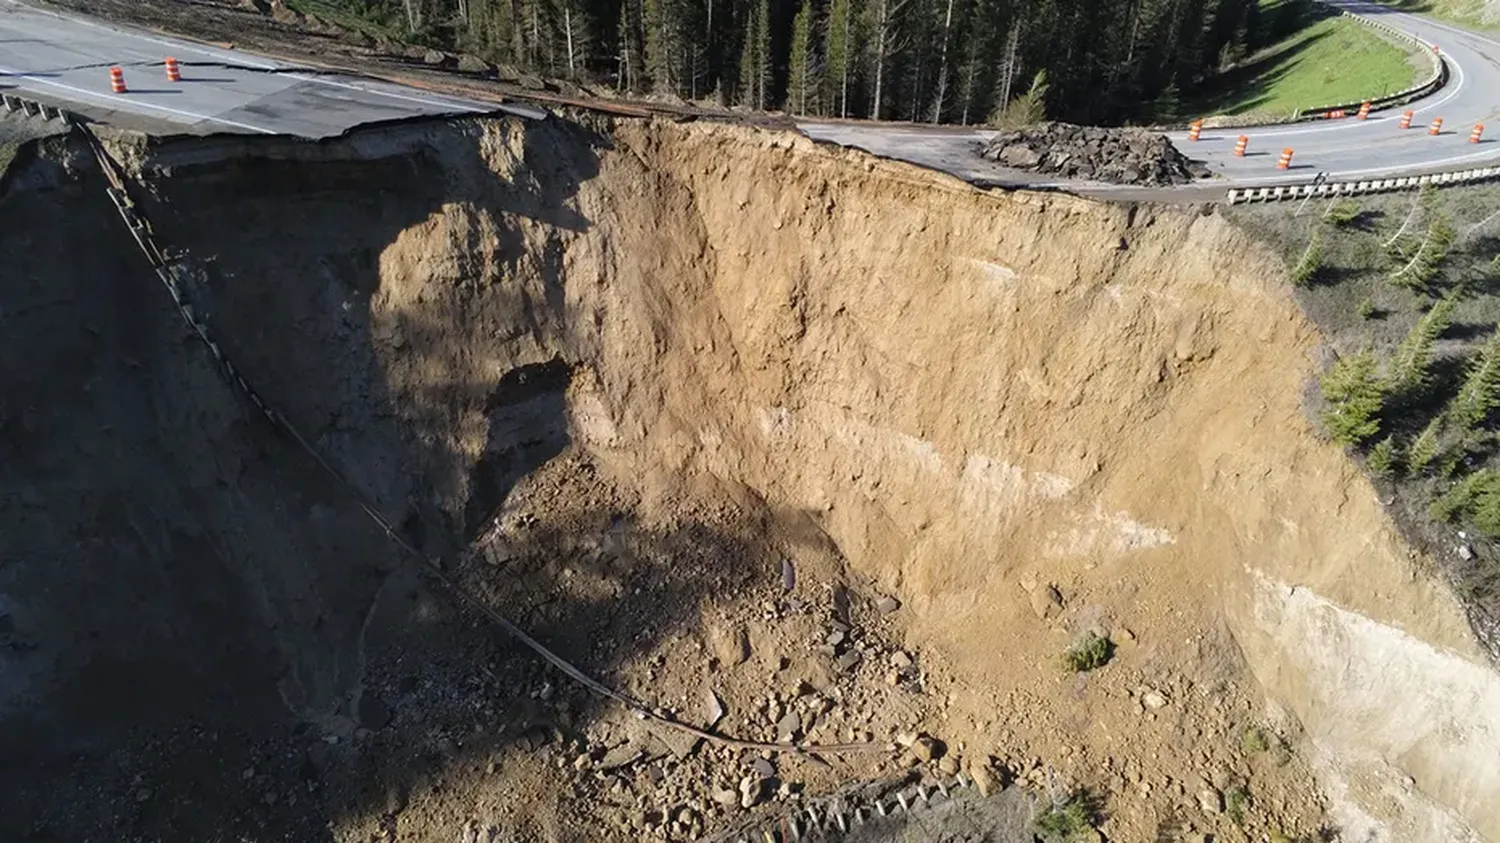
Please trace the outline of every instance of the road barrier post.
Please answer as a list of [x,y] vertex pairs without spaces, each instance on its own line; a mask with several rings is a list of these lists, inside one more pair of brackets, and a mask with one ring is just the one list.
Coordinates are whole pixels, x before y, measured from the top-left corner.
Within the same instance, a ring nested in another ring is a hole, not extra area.
[[1440,134],[1443,121],[1443,118],[1437,117],[1431,123],[1428,134],[1432,136],[1436,136]]
[[1471,132],[1469,139],[1469,143],[1479,143],[1484,128],[1484,124],[1476,124]]
[[1403,113],[1399,125],[1400,129],[1405,130],[1410,128],[1412,124],[1414,116],[1414,111],[1408,110]]
[[1278,169],[1289,170],[1293,153],[1293,148],[1284,148],[1280,156],[1276,165]]
[[179,62],[174,57],[167,57],[164,61],[167,81],[172,82],[180,82],[181,78]]
[[1368,101],[1364,101],[1361,105],[1357,115],[1359,120],[1366,120],[1368,117],[1371,109],[1372,103]]
[[1190,125],[1188,136],[1188,140],[1193,141],[1199,140],[1203,123],[1202,119],[1196,119]]
[[1237,139],[1233,154],[1238,157],[1245,157],[1249,139],[1247,135],[1240,134]]
[[112,92],[116,94],[126,94],[128,90],[126,85],[122,68],[116,66],[109,69],[111,81]]

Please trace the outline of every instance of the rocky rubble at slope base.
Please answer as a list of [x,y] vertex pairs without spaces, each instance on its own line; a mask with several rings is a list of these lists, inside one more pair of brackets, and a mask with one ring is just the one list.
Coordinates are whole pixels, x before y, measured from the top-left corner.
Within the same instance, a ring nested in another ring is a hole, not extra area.
[[1185,184],[1208,175],[1207,167],[1181,154],[1165,136],[1139,130],[1097,128],[1049,122],[1022,129],[1002,132],[981,146],[979,152],[983,157],[1007,167],[1074,178],[1146,186]]

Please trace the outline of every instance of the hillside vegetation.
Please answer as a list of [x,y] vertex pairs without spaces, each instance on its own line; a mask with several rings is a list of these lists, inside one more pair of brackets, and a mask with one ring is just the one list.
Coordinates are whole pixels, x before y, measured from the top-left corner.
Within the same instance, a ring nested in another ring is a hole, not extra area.
[[1219,85],[1198,102],[1201,114],[1290,116],[1294,113],[1323,105],[1352,102],[1409,88],[1429,71],[1430,61],[1414,48],[1403,47],[1352,18],[1331,15],[1316,20],[1224,74]]
[[1040,99],[1046,116],[1078,123],[1099,124],[1177,119],[1184,103],[1212,88],[1218,76],[1311,23],[1317,8],[1310,0],[1207,0],[1203,2],[1079,0],[636,0],[623,4],[573,0],[285,0],[290,9],[376,37],[392,37],[441,49],[466,52],[495,63],[550,77],[605,81],[624,91],[829,116],[968,123],[1004,117],[1014,102]]
[[1319,417],[1327,435],[1354,451],[1386,491],[1406,530],[1451,563],[1450,572],[1464,595],[1489,618],[1500,605],[1500,567],[1493,552],[1500,530],[1500,296],[1500,188],[1489,186],[1374,197],[1235,209],[1232,214],[1282,246],[1302,303],[1327,335],[1336,356],[1321,379]]

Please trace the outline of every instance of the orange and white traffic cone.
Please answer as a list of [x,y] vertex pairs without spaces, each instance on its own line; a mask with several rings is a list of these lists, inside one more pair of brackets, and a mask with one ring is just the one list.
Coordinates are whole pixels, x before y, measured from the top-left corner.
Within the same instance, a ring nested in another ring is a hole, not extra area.
[[1414,111],[1408,110],[1403,113],[1399,123],[1399,128],[1404,130],[1411,128],[1414,116]]
[[1432,136],[1436,136],[1440,134],[1443,121],[1443,118],[1437,117],[1431,123],[1428,134]]
[[1293,148],[1284,148],[1278,160],[1277,165],[1278,169],[1286,170],[1290,168],[1293,152]]
[[1469,143],[1479,143],[1484,128],[1483,124],[1476,124],[1472,130],[1469,139]]
[[1367,101],[1362,103],[1358,112],[1357,117],[1360,120],[1366,120],[1368,117],[1372,106],[1371,102]]
[[179,62],[174,58],[168,57],[164,60],[167,81],[172,82],[181,82],[181,76]]
[[1245,157],[1249,139],[1247,135],[1241,134],[1237,139],[1233,154],[1238,157]]
[[126,94],[128,90],[126,85],[122,68],[116,66],[109,69],[111,82],[112,92],[118,94]]
[[1188,136],[1188,140],[1193,141],[1199,140],[1201,133],[1203,120],[1199,119],[1193,121],[1190,125]]

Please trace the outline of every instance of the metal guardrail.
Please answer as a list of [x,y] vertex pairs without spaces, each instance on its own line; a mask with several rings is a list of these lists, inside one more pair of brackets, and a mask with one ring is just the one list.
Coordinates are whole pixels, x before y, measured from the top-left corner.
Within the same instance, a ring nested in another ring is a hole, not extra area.
[[1230,205],[1252,202],[1270,202],[1295,200],[1313,197],[1335,197],[1399,191],[1417,188],[1427,185],[1450,185],[1469,184],[1500,179],[1500,165],[1466,170],[1407,177],[1271,187],[1232,189],[1228,191],[1227,200]]
[[20,113],[30,117],[38,117],[44,121],[53,120],[58,120],[67,125],[73,125],[79,122],[73,113],[53,106],[9,94],[0,95],[0,105],[5,111],[13,113]]

